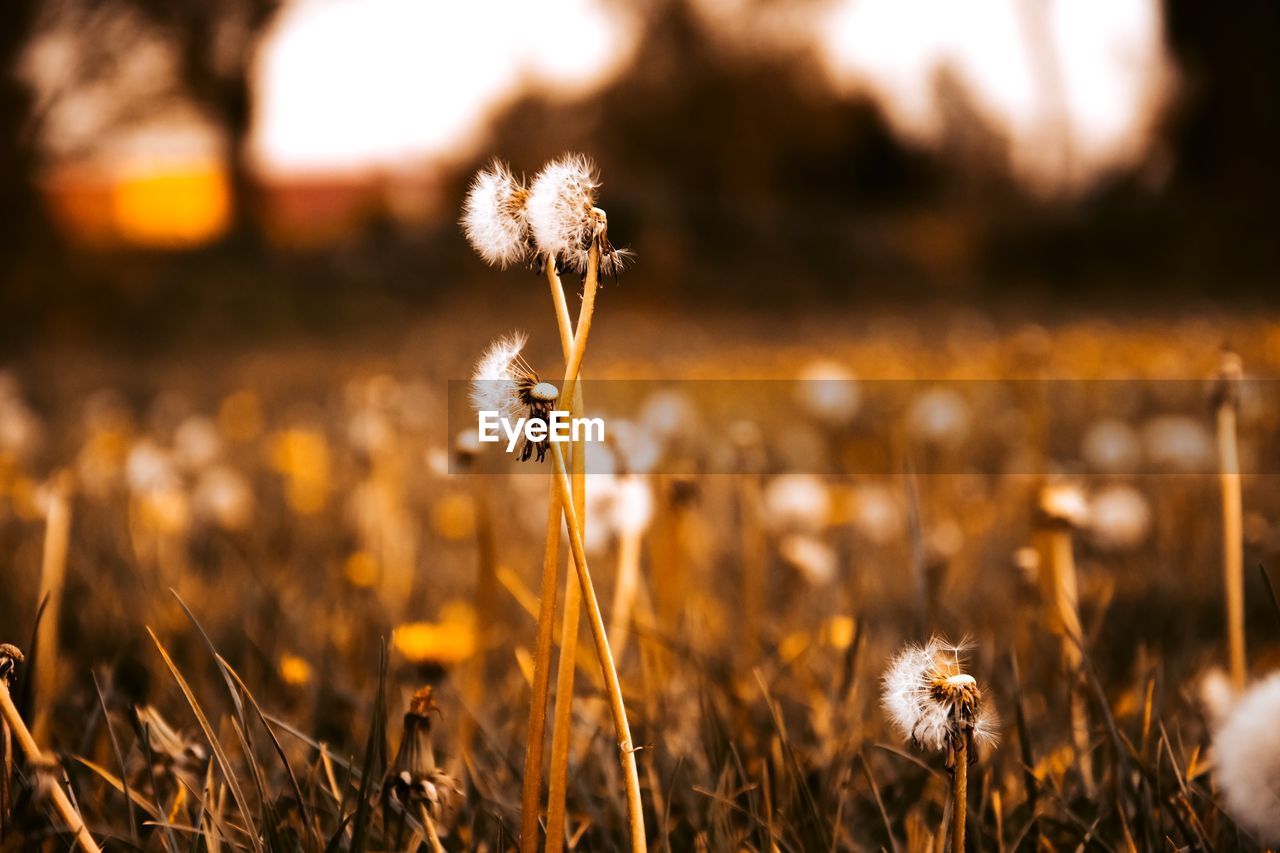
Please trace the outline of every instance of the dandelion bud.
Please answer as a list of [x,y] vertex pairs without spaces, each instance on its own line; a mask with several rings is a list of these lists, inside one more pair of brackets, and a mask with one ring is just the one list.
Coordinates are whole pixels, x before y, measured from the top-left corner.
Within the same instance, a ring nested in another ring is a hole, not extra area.
[[964,737],[969,755],[974,756],[973,747],[985,748],[996,743],[998,719],[983,703],[983,698],[975,679],[962,671],[960,660],[961,647],[949,645],[936,637],[923,646],[910,644],[895,656],[883,678],[882,705],[893,725],[903,738],[926,750],[953,752]]
[[502,269],[524,260],[529,254],[528,226],[524,206],[529,193],[502,163],[496,160],[487,168],[477,173],[466,196],[461,223],[468,241],[477,254],[487,263]]

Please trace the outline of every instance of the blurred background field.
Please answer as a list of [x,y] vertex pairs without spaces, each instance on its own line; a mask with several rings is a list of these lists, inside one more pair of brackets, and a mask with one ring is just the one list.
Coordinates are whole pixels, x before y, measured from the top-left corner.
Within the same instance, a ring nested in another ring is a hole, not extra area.
[[[972,848],[1258,847],[1223,808],[1210,745],[1214,710],[1198,699],[1206,672],[1225,663],[1221,512],[1212,384],[1227,346],[1255,379],[1280,372],[1274,225],[1280,139],[1280,10],[1263,1],[1221,10],[1181,0],[1106,3],[759,0],[431,4],[313,0],[14,0],[0,47],[0,589],[0,639],[32,653],[16,689],[43,745],[60,755],[92,831],[120,848],[177,849],[196,825],[226,846],[252,846],[236,825],[247,811],[287,849],[350,846],[366,745],[376,785],[395,753],[408,696],[426,683],[435,687],[434,750],[463,795],[440,820],[450,850],[514,845],[547,486],[543,477],[461,474],[447,401],[490,338],[523,327],[534,367],[555,378],[560,352],[541,277],[482,266],[455,224],[468,179],[494,155],[529,175],[561,151],[587,151],[600,165],[612,239],[636,251],[635,267],[603,287],[585,369],[591,380],[671,380],[637,401],[632,432],[649,456],[618,445],[591,482],[589,547],[606,612],[629,535],[639,550],[643,582],[618,658],[639,752],[651,842],[674,849],[934,849],[948,800],[942,762],[901,747],[882,722],[877,682],[894,648],[935,631],[974,639],[970,662],[1003,717],[1002,744],[973,770]],[[1240,402],[1249,667],[1260,676],[1277,663],[1277,608],[1260,565],[1275,575],[1280,516],[1273,475],[1279,396],[1265,380]],[[1082,509],[1071,522],[1089,670],[1087,749],[1075,740],[1035,539],[1048,528],[1045,487],[1067,487]],[[597,671],[582,657],[568,827],[580,849],[613,849],[625,818]],[[1050,435],[1007,397],[957,398],[953,380],[1152,380],[1058,412]],[[793,403],[720,435],[698,435],[697,379],[796,382]],[[235,774],[211,769],[209,744],[145,629],[152,628],[226,745],[252,726],[253,744],[231,750]],[[70,514],[64,581],[51,599],[56,649],[33,646],[57,513]],[[174,591],[268,716],[297,782],[230,691]],[[18,775],[7,850],[47,833],[40,790]],[[913,380],[879,421],[842,397],[860,381]],[[237,773],[254,807],[239,810],[220,786]],[[389,644],[384,709],[377,700],[382,640]],[[384,815],[366,845],[395,847]],[[815,456],[838,473],[812,477]]]

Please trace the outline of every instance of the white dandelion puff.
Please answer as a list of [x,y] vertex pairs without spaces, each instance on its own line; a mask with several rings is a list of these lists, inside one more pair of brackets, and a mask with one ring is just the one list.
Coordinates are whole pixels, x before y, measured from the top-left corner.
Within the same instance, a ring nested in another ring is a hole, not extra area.
[[593,162],[582,154],[568,154],[551,161],[538,174],[531,185],[526,206],[530,233],[539,250],[553,259],[562,268],[585,274],[589,263],[590,250],[594,244],[599,251],[599,273],[616,277],[630,258],[630,252],[612,247],[607,238],[607,220],[604,213],[596,207],[596,193],[600,186],[597,170]]
[[469,243],[485,262],[502,269],[524,260],[529,255],[529,228],[524,205],[529,193],[513,175],[505,164],[495,160],[489,167],[477,173],[466,196],[461,223]]
[[591,238],[595,193],[599,186],[594,164],[582,155],[572,154],[560,157],[547,164],[532,182],[527,206],[531,231],[539,249],[559,258],[581,249]]
[[883,678],[882,706],[900,736],[921,748],[933,751],[952,750],[960,738],[966,738],[969,746],[985,749],[997,742],[998,718],[983,704],[981,692],[975,679],[962,671],[961,656],[965,646],[952,645],[934,636],[924,645],[910,644],[901,650],[893,659]]
[[[520,331],[493,341],[479,359],[473,372],[469,397],[472,405],[478,412],[496,412],[499,417],[513,424],[523,419],[540,419],[545,421],[549,416],[558,392],[554,385],[541,382],[537,374],[520,354],[528,338]],[[547,441],[530,441],[522,438],[519,454],[520,461],[527,461],[535,452],[539,463],[543,460],[549,446]]]
[[1229,711],[1214,740],[1218,780],[1228,812],[1265,845],[1280,844],[1280,730],[1274,723],[1280,716],[1280,672],[1257,683],[1242,696]]

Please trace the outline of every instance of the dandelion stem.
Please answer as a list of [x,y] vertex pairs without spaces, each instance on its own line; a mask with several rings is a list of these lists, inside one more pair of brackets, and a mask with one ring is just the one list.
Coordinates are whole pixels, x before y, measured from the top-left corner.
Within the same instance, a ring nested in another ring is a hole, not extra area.
[[1217,424],[1223,515],[1223,563],[1230,672],[1232,682],[1237,691],[1244,690],[1246,679],[1242,510],[1241,479],[1237,442],[1237,420],[1234,383],[1240,376],[1239,358],[1228,352],[1223,358],[1221,377],[1224,387],[1217,413]]
[[549,691],[557,589],[561,511],[557,501],[558,490],[553,482],[549,501],[545,549],[542,569],[532,691],[527,737],[522,794],[521,853],[537,853],[543,757],[545,752],[545,728]]
[[559,276],[556,271],[554,258],[549,257],[546,263],[546,273],[555,310],[562,349],[563,357],[567,366],[570,362],[574,346],[574,332],[570,315],[564,294],[563,286]]
[[[581,591],[567,571],[566,576],[556,688],[556,702],[551,743],[551,762],[548,789],[546,851],[552,853],[562,849],[565,836],[567,791],[575,669],[580,621]],[[590,249],[583,298],[573,339],[573,345],[566,357],[566,371],[560,398],[571,401],[571,417],[580,417],[583,411],[579,372],[591,326],[598,283],[599,247],[594,242]],[[574,443],[571,464],[573,469],[572,494],[579,525],[585,525],[585,445],[581,440]]]
[[967,735],[961,734],[955,738],[956,744],[953,749],[952,761],[954,765],[953,774],[952,844],[951,849],[952,853],[964,853],[965,843],[967,799],[967,771],[969,761]]
[[[19,745],[29,762],[37,766],[56,764],[56,760],[44,754],[31,734],[13,702],[7,682],[4,678],[0,678],[0,712],[3,716],[3,720],[13,732]],[[48,788],[50,800],[68,829],[72,831],[81,849],[87,853],[100,853],[100,849],[89,833],[83,819],[55,778]]]
[[633,852],[643,853],[647,848],[641,797],[636,760],[620,684],[598,601],[595,594],[587,562],[579,520],[572,499],[572,487],[565,469],[563,453],[557,443],[551,443],[556,476],[578,582],[588,615],[588,621],[596,648],[609,700],[627,791],[627,804]]

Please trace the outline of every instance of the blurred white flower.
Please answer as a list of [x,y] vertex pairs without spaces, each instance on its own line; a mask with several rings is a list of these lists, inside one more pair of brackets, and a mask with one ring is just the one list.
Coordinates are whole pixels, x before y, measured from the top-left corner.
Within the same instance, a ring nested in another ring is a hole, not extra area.
[[1081,450],[1083,458],[1091,470],[1100,473],[1128,473],[1136,470],[1141,460],[1142,450],[1138,434],[1125,422],[1113,419],[1105,419],[1092,424],[1083,437]]
[[803,534],[793,534],[784,537],[779,544],[779,552],[785,561],[800,572],[809,583],[820,586],[829,582],[836,576],[837,559],[834,551],[830,546],[811,535]]
[[641,406],[638,420],[639,426],[659,441],[666,441],[675,436],[692,432],[698,419],[696,406],[685,392],[670,388],[664,388],[649,395]]
[[1086,527],[1089,522],[1089,504],[1084,492],[1079,486],[1073,483],[1060,482],[1047,484],[1041,488],[1039,495],[1039,508],[1045,517],[1051,520],[1068,524],[1074,527]]
[[227,466],[218,465],[204,470],[197,479],[192,501],[196,516],[203,522],[215,524],[229,530],[241,530],[248,526],[253,517],[254,497],[249,483],[239,472]]
[[528,229],[525,206],[529,193],[514,177],[506,165],[496,160],[489,166],[476,174],[465,199],[461,224],[471,246],[486,263],[503,269],[526,258],[529,252]]
[[819,532],[826,526],[830,517],[831,501],[827,486],[816,476],[801,474],[786,474],[771,479],[765,488],[764,501],[767,524],[775,531]]
[[170,490],[178,487],[179,479],[175,471],[171,455],[150,439],[141,439],[135,443],[129,452],[125,467],[126,481],[133,492],[140,494]]
[[1202,675],[1198,687],[1198,698],[1209,722],[1215,729],[1223,725],[1239,697],[1227,673],[1222,668],[1214,666]]
[[913,400],[907,414],[907,427],[914,438],[927,444],[944,445],[955,445],[961,443],[969,433],[970,415],[968,404],[955,390],[947,387],[934,387],[923,392]]
[[1146,457],[1156,467],[1180,473],[1203,473],[1213,470],[1216,458],[1215,441],[1206,426],[1194,418],[1180,415],[1162,415],[1148,420],[1143,429],[1143,438]]
[[1280,728],[1275,724],[1280,718],[1280,672],[1257,683],[1242,696],[1227,715],[1214,740],[1217,777],[1227,809],[1237,821],[1262,843],[1268,845],[1280,844]]
[[654,501],[652,487],[645,477],[634,475],[619,477],[617,501],[614,512],[614,525],[622,535],[638,535],[647,530],[652,521],[654,509]]
[[9,454],[20,459],[28,458],[37,451],[43,440],[43,427],[40,419],[21,398],[15,395],[0,395],[0,452]]
[[188,417],[181,422],[175,431],[174,438],[174,457],[178,465],[187,472],[200,470],[216,462],[221,453],[221,438],[216,424],[212,419],[205,416],[196,415]]
[[905,530],[905,520],[900,500],[887,486],[877,482],[868,482],[857,485],[850,494],[850,519],[854,527],[860,534],[874,545],[883,546],[900,540]]
[[823,423],[834,427],[846,425],[856,416],[862,399],[855,375],[837,361],[819,360],[808,363],[800,372],[798,377],[797,398],[801,406],[810,416]]
[[1144,495],[1132,486],[1121,484],[1106,487],[1094,495],[1089,502],[1088,519],[1090,534],[1097,543],[1106,548],[1120,550],[1136,547],[1145,541],[1150,531],[1152,515],[1149,505]]

